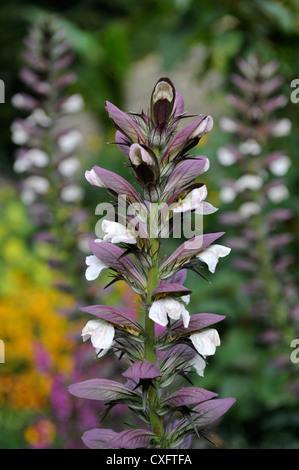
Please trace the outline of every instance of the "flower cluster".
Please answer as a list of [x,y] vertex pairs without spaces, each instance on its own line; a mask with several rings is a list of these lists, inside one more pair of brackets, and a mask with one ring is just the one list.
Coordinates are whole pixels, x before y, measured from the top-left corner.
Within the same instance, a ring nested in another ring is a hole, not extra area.
[[[125,157],[140,188],[139,192],[121,176],[97,166],[86,172],[86,178],[92,185],[106,189],[115,201],[102,224],[102,236],[90,241],[90,248],[93,254],[87,257],[86,279],[95,280],[104,268],[111,270],[114,282],[123,280],[140,296],[144,319],[142,325],[121,310],[104,305],[93,305],[81,309],[97,318],[88,321],[82,332],[83,341],[90,339],[98,357],[103,356],[109,349],[126,358],[127,368],[122,374],[126,380],[125,384],[112,380],[96,378],[70,385],[69,392],[75,396],[99,401],[107,406],[107,411],[117,404],[127,405],[145,425],[145,429],[126,429],[118,433],[111,429],[95,428],[84,433],[83,440],[89,448],[176,448],[190,445],[190,436],[195,433],[199,436],[208,425],[226,412],[234,402],[233,398],[215,398],[217,394],[198,387],[180,387],[181,378],[195,369],[199,375],[203,376],[207,356],[213,355],[220,342],[217,330],[210,327],[225,318],[221,315],[206,313],[190,314],[187,308],[191,291],[183,285],[188,269],[198,273],[204,262],[213,273],[220,257],[226,256],[231,249],[213,242],[222,236],[223,232],[196,235],[188,239],[166,258],[162,253],[162,241],[177,228],[178,222],[213,213],[216,209],[206,201],[207,189],[203,183],[195,182],[196,178],[210,168],[206,156],[192,155],[190,152],[204,135],[212,129],[213,121],[207,114],[178,131],[179,122],[188,117],[184,111],[184,102],[169,78],[160,78],[153,89],[148,112],[126,114],[108,101],[105,108],[116,128],[115,141]],[[155,324],[160,332],[155,337]]]
[[87,216],[80,206],[83,193],[82,187],[76,182],[76,175],[81,165],[78,149],[83,140],[82,134],[73,123],[76,114],[82,111],[84,103],[80,94],[69,94],[66,90],[76,79],[75,74],[68,70],[74,59],[69,42],[65,39],[63,31],[57,26],[55,19],[50,16],[43,16],[40,20],[31,26],[24,42],[25,47],[23,53],[24,67],[19,71],[20,79],[28,91],[15,94],[12,99],[12,103],[24,117],[15,119],[11,126],[13,144],[18,146],[13,170],[21,176],[21,199],[27,205],[31,219],[39,228],[36,238],[47,243],[69,246],[69,250],[78,243],[80,236],[80,226],[84,226]]
[[286,105],[288,99],[279,92],[283,81],[276,73],[280,64],[275,60],[263,64],[258,57],[252,55],[246,60],[240,58],[237,62],[239,73],[232,75],[232,80],[239,93],[229,95],[229,101],[235,111],[235,118],[225,117],[220,120],[220,124],[224,131],[233,134],[236,144],[219,148],[218,159],[223,166],[232,167],[232,174],[236,175],[235,179],[226,179],[220,192],[221,200],[237,208],[222,215],[221,222],[238,227],[238,235],[230,239],[228,243],[239,254],[233,261],[236,267],[247,275],[247,281],[243,288],[245,293],[253,299],[251,314],[264,319],[269,329],[263,333],[261,339],[271,344],[283,336],[287,346],[297,333],[290,328],[298,313],[298,301],[294,282],[288,269],[293,260],[286,248],[292,240],[291,234],[282,228],[285,222],[292,218],[292,210],[281,205],[289,197],[289,191],[284,178],[291,166],[291,160],[284,150],[277,150],[276,138],[287,136],[292,128],[289,118],[275,118],[275,112]]
[[[7,401],[6,390],[12,398],[22,390],[27,407],[39,412],[47,410],[48,415],[56,424],[56,445],[78,447],[78,439],[74,438],[74,428],[80,433],[85,422],[89,427],[96,424],[95,403],[86,402],[85,406],[78,406],[77,400],[66,392],[66,386],[86,375],[88,362],[88,374],[93,374],[93,362],[89,360],[89,348],[85,345],[72,354],[75,342],[73,337],[80,337],[82,326],[77,314],[77,306],[98,295],[98,291],[85,293],[82,271],[86,241],[87,214],[80,204],[83,193],[82,187],[76,182],[76,174],[81,164],[77,151],[84,138],[73,123],[84,105],[82,97],[78,94],[69,95],[66,88],[75,81],[75,75],[69,70],[74,58],[69,42],[65,40],[65,35],[55,17],[45,15],[31,27],[25,41],[25,49],[23,55],[25,66],[20,72],[20,77],[29,93],[18,93],[12,98],[13,105],[27,116],[12,123],[12,141],[21,148],[17,151],[14,169],[21,177],[21,199],[28,207],[29,214],[36,228],[33,239],[39,243],[34,246],[52,268],[51,273],[44,262],[44,268],[49,278],[48,283],[56,284],[54,292],[61,301],[56,307],[65,315],[57,315],[64,328],[60,338],[71,362],[67,370],[63,370],[62,358],[52,356],[52,350],[57,343],[56,334],[60,331],[59,324],[51,328],[53,322],[47,314],[48,310],[39,296],[33,311],[38,307],[42,322],[48,322],[48,330],[33,327],[26,316],[22,315],[21,326],[24,317],[32,330],[27,339],[24,335],[22,344],[31,349],[34,369],[32,382],[41,383],[40,390],[36,387],[36,393],[32,393],[32,385],[25,387],[24,373],[15,379],[15,393],[10,392],[14,382],[6,380],[4,397]],[[32,404],[37,393],[42,396],[44,408]],[[72,293],[71,302],[63,306],[64,290]],[[32,444],[36,436],[30,427],[28,442]],[[37,267],[30,261],[32,269],[39,278]],[[24,311],[16,308],[16,318]],[[25,264],[25,256],[19,256]],[[30,234],[34,231],[31,225]]]

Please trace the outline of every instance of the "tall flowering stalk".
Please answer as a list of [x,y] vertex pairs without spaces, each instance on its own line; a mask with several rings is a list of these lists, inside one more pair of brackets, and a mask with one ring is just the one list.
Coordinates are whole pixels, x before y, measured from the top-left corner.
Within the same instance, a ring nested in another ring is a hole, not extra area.
[[248,275],[244,290],[252,299],[252,316],[263,318],[266,329],[261,336],[262,341],[275,344],[280,339],[288,348],[292,339],[296,337],[295,320],[298,315],[298,299],[293,279],[288,269],[293,260],[286,248],[292,239],[291,233],[282,230],[283,224],[292,217],[292,210],[281,206],[290,195],[284,177],[291,166],[291,160],[284,150],[277,150],[277,138],[288,135],[291,129],[291,123],[287,118],[275,118],[275,112],[286,105],[287,99],[279,91],[283,82],[282,78],[276,74],[280,64],[276,61],[262,63],[258,57],[252,55],[246,60],[241,58],[237,62],[239,73],[232,75],[232,80],[239,93],[229,95],[229,101],[235,111],[235,118],[222,117],[220,124],[224,131],[235,135],[235,143],[220,148],[218,152],[219,163],[227,167],[232,167],[236,179],[227,179],[223,184],[220,195],[223,201],[239,207],[221,216],[222,222],[237,226],[239,234],[228,242],[240,254],[234,261],[235,266]]
[[76,76],[69,68],[74,59],[70,43],[66,40],[63,32],[56,24],[55,19],[50,16],[45,16],[30,27],[29,32],[24,41],[25,47],[23,53],[24,65],[20,71],[20,78],[28,91],[15,94],[12,99],[12,104],[19,109],[23,116],[12,123],[12,140],[18,147],[13,170],[23,176],[21,182],[21,198],[28,207],[30,216],[38,228],[37,239],[51,244],[61,254],[69,260],[61,259],[56,255],[48,261],[56,267],[67,266],[69,281],[64,280],[69,289],[74,282],[79,270],[71,255],[77,252],[81,228],[88,219],[80,205],[83,194],[82,188],[76,181],[76,175],[81,165],[80,159],[76,152],[83,139],[80,131],[72,123],[72,116],[81,111],[84,105],[81,95],[68,93],[66,88],[76,80]]
[[[36,228],[35,240],[48,244],[49,248],[45,250],[45,256],[49,265],[55,270],[55,286],[61,290],[66,290],[72,293],[72,303],[63,310],[63,314],[77,314],[64,333],[70,349],[74,347],[74,336],[80,338],[80,329],[78,325],[77,304],[81,305],[94,296],[83,288],[82,269],[84,258],[80,243],[84,241],[88,215],[81,205],[83,190],[76,180],[76,176],[81,165],[78,149],[83,140],[81,133],[72,122],[75,115],[83,109],[84,103],[80,94],[69,94],[68,88],[77,78],[70,68],[74,59],[71,45],[54,17],[46,15],[31,26],[25,39],[23,55],[24,65],[20,72],[20,79],[26,87],[26,92],[20,92],[13,96],[12,103],[22,113],[22,117],[15,120],[11,127],[13,141],[18,147],[13,170],[20,175],[21,198],[28,208],[29,214]],[[86,406],[78,407],[77,401],[66,392],[67,386],[75,380],[86,376],[86,362],[91,358],[87,347],[78,348],[72,358],[72,364],[67,371],[61,371],[55,362],[50,360],[51,355],[49,350],[35,349],[35,367],[37,372],[51,378],[51,389],[47,400],[50,407],[49,416],[54,420],[57,427],[57,441],[62,447],[82,446],[82,442],[78,442],[77,434],[84,428],[84,423],[96,425],[95,404],[87,402]],[[93,373],[94,364],[89,363],[88,372]],[[61,320],[64,325],[66,320],[62,316]]]
[[198,270],[204,262],[213,273],[219,258],[227,255],[231,249],[215,243],[224,233],[196,234],[183,243],[168,258],[163,254],[161,242],[175,232],[180,221],[200,220],[202,215],[214,213],[216,209],[206,201],[207,187],[195,179],[210,167],[207,158],[189,153],[204,135],[212,129],[213,119],[205,115],[178,131],[177,127],[181,120],[186,118],[183,99],[168,78],[160,78],[154,87],[148,112],[126,114],[108,101],[105,108],[116,129],[115,140],[126,159],[140,188],[139,192],[121,176],[97,166],[86,172],[86,178],[94,186],[107,189],[114,200],[97,234],[99,238],[90,241],[90,248],[93,254],[87,257],[86,277],[89,281],[96,279],[103,269],[111,269],[113,281],[124,280],[140,297],[143,313],[143,323],[139,323],[120,310],[104,305],[93,305],[81,309],[97,318],[88,321],[82,332],[83,341],[90,339],[98,357],[103,356],[109,349],[126,358],[128,368],[122,374],[127,383],[96,378],[70,385],[69,392],[75,396],[99,401],[105,404],[108,411],[117,404],[124,404],[136,414],[138,423],[145,423],[145,428],[126,429],[118,433],[111,429],[95,428],[84,433],[83,440],[89,448],[189,448],[192,434],[200,436],[208,425],[226,412],[234,402],[234,398],[217,399],[215,393],[198,387],[182,386],[181,382],[194,369],[202,377],[208,356],[213,355],[220,342],[217,330],[210,327],[225,318],[221,315],[207,313],[189,314],[187,307],[191,291],[183,285],[188,268],[204,277]]

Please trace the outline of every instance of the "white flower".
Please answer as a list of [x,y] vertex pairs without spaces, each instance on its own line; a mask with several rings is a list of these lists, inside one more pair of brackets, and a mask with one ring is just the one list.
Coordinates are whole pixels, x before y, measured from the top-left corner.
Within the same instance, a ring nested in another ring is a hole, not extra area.
[[119,243],[124,242],[122,243],[136,244],[136,236],[134,230],[130,230],[120,223],[107,220],[103,220],[102,225],[102,230],[107,234],[103,237],[103,241],[114,243]]
[[180,297],[183,302],[187,305],[190,303],[190,294],[186,295]]
[[77,146],[79,144],[82,142],[82,135],[79,131],[75,130],[73,130],[63,135],[58,138],[58,144],[62,152],[69,153],[73,151]]
[[86,264],[88,267],[86,270],[85,276],[88,281],[91,281],[96,279],[100,274],[102,270],[108,267],[103,263],[94,255],[90,255],[86,257]]
[[232,249],[225,246],[220,245],[216,244],[213,244],[204,250],[196,256],[199,259],[207,264],[208,266],[209,271],[213,273],[215,272],[216,266],[220,258],[227,256],[230,252],[231,250]]
[[50,186],[49,180],[43,177],[34,175],[27,178],[24,182],[24,184],[25,188],[30,189],[37,193],[38,194],[44,194],[49,190]]
[[165,81],[159,81],[159,82],[156,86],[153,95],[153,101],[154,103],[161,99],[162,100],[167,99],[170,103],[173,99],[173,90],[169,83]]
[[187,328],[189,324],[190,317],[189,313],[185,308],[184,304],[171,297],[167,297],[165,298],[154,301],[149,311],[149,317],[155,322],[162,326],[166,326],[168,323],[168,317],[174,320],[179,320],[182,316],[183,323],[185,328]]
[[80,111],[84,108],[84,101],[81,95],[79,94],[74,94],[68,98],[63,104],[62,107],[62,111],[66,113],[76,113]]
[[190,140],[200,136],[204,133],[210,132],[212,130],[213,126],[213,119],[212,117],[208,115],[203,121],[199,123],[192,133],[190,135],[188,139]]
[[284,155],[273,161],[269,164],[269,168],[272,173],[277,176],[284,176],[288,171],[291,165],[291,160],[288,156]]
[[71,184],[62,188],[60,195],[61,199],[65,202],[75,202],[82,199],[83,195],[83,190],[79,185],[75,184]]
[[33,166],[40,168],[46,167],[49,162],[49,157],[47,153],[42,150],[37,148],[34,148],[29,150],[23,155],[17,158],[14,164],[14,170],[19,173],[26,171]]
[[26,101],[21,93],[17,93],[12,97],[11,101],[14,107],[21,109],[23,108],[27,109],[25,108],[26,104]]
[[96,173],[94,169],[90,170],[87,170],[85,173],[85,177],[88,182],[93,185],[103,188],[104,186],[104,185],[102,181]]
[[26,120],[27,121],[34,123],[46,128],[51,126],[52,122],[52,119],[48,116],[46,114],[43,109],[37,108],[31,114]]
[[238,128],[238,125],[231,119],[227,117],[224,117],[219,120],[219,125],[222,130],[231,133],[236,132]]
[[242,154],[247,155],[258,155],[261,151],[261,147],[258,142],[254,139],[248,139],[239,145],[239,149]]
[[190,337],[191,340],[198,353],[204,357],[207,356],[214,355],[216,351],[216,347],[220,345],[220,338],[217,330],[212,328],[211,329],[207,329],[197,333],[191,334]]
[[274,203],[279,203],[288,198],[289,197],[289,193],[288,189],[285,185],[281,184],[268,188],[267,195],[270,200]]
[[32,148],[26,153],[26,157],[31,161],[33,165],[40,168],[44,168],[49,162],[49,158],[48,154],[44,151],[40,149],[36,148]]
[[257,190],[261,188],[262,187],[263,181],[262,177],[257,175],[251,174],[245,174],[238,179],[235,184],[238,192],[241,192],[247,189],[253,190]]
[[229,166],[233,164],[237,161],[236,156],[234,153],[227,148],[225,147],[220,147],[217,152],[217,156],[219,163],[223,165],[224,166]]
[[17,145],[22,145],[28,142],[30,135],[25,129],[19,122],[14,122],[11,127],[12,135],[12,141]]
[[210,167],[210,162],[208,158],[206,156],[206,160],[205,165],[203,171],[204,172],[208,171]]
[[21,192],[21,199],[24,204],[29,205],[30,205],[34,202],[36,198],[36,194],[32,189],[28,188],[24,188]]
[[171,205],[170,209],[172,209],[174,213],[178,213],[183,212],[194,210],[198,214],[202,214],[206,215],[217,211],[217,208],[208,203],[202,204],[207,196],[207,189],[204,184],[202,187],[194,189],[186,195],[186,197]]
[[80,167],[80,161],[78,158],[74,157],[70,157],[61,161],[58,166],[58,170],[61,175],[66,176],[72,176]]
[[50,187],[49,181],[45,178],[37,175],[33,175],[24,180],[24,185],[21,192],[21,198],[23,202],[27,205],[32,204],[36,199],[36,194],[46,194]]
[[284,118],[284,119],[279,120],[273,129],[272,128],[271,134],[277,137],[280,137],[288,135],[290,133],[292,124],[290,120],[288,118]]
[[88,321],[82,331],[81,335],[84,342],[90,339],[93,346],[97,352],[103,350],[99,356],[103,356],[108,350],[112,346],[114,337],[114,326],[104,320],[98,319],[100,320],[92,320]]
[[147,151],[140,145],[136,143],[135,143],[130,146],[129,154],[129,158],[132,164],[136,166],[140,165],[144,163],[151,166],[155,165],[155,161],[151,154]]
[[260,213],[261,209],[261,208],[258,203],[251,201],[250,201],[243,203],[239,208],[239,213],[242,218],[246,218],[245,219],[257,214]]
[[206,366],[206,361],[200,356],[196,354],[193,358],[188,361],[189,365],[195,368],[198,375],[203,377],[204,375],[204,370]]
[[222,187],[219,193],[220,198],[223,202],[228,203],[233,202],[236,197],[237,193],[234,188],[230,186]]
[[27,171],[31,166],[31,161],[26,158],[26,154],[22,156],[17,158],[14,163],[13,167],[15,172],[17,173],[21,173]]

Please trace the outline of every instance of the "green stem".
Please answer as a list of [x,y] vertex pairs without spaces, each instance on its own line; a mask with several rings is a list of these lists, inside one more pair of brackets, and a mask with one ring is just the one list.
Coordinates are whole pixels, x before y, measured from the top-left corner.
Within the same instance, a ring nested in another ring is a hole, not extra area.
[[289,346],[291,340],[295,337],[288,323],[288,309],[283,297],[280,286],[276,279],[272,264],[271,254],[266,241],[266,236],[262,218],[261,215],[256,215],[254,219],[254,226],[258,237],[257,240],[257,248],[260,258],[261,272],[265,285],[265,292],[270,302],[273,315],[273,319],[276,325],[280,330],[285,342]]
[[[149,317],[149,309],[152,303],[151,299],[152,293],[156,288],[158,284],[159,266],[158,254],[159,252],[159,239],[151,236],[150,240],[152,253],[152,265],[148,270],[147,305],[145,311],[145,328],[146,332],[145,345],[145,359],[155,364],[156,362],[155,337],[155,324]],[[153,431],[161,440],[164,434],[162,417],[157,414],[156,409],[158,403],[159,397],[157,389],[150,385],[148,393],[148,401],[150,422]],[[151,212],[151,222],[155,224],[155,218],[157,214]]]

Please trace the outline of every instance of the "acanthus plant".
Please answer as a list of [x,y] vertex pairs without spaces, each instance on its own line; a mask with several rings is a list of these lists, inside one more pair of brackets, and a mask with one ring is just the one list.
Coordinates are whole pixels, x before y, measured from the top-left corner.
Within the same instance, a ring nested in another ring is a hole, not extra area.
[[38,229],[35,239],[52,245],[50,265],[67,270],[67,278],[60,283],[68,290],[72,290],[80,271],[78,264],[72,261],[76,256],[82,235],[82,229],[86,230],[87,212],[80,206],[84,191],[77,181],[78,171],[82,167],[78,150],[83,141],[83,135],[72,122],[74,116],[84,109],[83,97],[77,93],[69,94],[68,89],[76,80],[76,75],[69,69],[74,60],[71,44],[66,39],[65,33],[59,26],[55,18],[49,15],[44,15],[29,28],[28,34],[24,40],[23,60],[24,64],[19,73],[20,79],[27,89],[12,96],[12,104],[24,115],[14,120],[11,127],[13,143],[19,147],[15,154],[14,171],[21,175],[21,199],[27,205],[31,219]]
[[[88,214],[81,204],[83,190],[77,181],[78,171],[81,166],[81,159],[79,155],[79,146],[83,141],[83,136],[72,122],[75,116],[84,109],[84,101],[79,93],[69,93],[69,87],[77,78],[71,69],[74,59],[72,47],[58,21],[52,15],[43,15],[38,21],[31,25],[24,41],[23,60],[24,64],[20,71],[20,78],[27,90],[19,92],[12,97],[12,104],[22,113],[22,117],[15,119],[11,127],[13,143],[19,146],[14,164],[14,171],[20,175],[21,199],[27,205],[29,214],[35,228],[34,239],[47,248],[40,251],[53,271],[53,276],[56,288],[71,293],[73,301],[68,308],[59,313],[70,317],[70,330],[65,339],[71,345],[75,336],[80,337],[81,328],[78,324],[78,304],[82,305],[96,296],[84,289],[82,270],[86,250],[85,245]],[[84,423],[96,424],[95,404],[90,402],[83,407],[79,407],[77,401],[67,393],[66,386],[86,374],[86,361],[91,357],[87,347],[77,348],[73,357],[73,370],[62,373],[51,358],[49,351],[43,350],[39,342],[39,333],[37,333],[37,346],[34,350],[36,369],[51,380],[50,407],[49,416],[55,421],[59,441],[65,446],[83,446],[74,435],[74,422],[78,433],[84,428]],[[92,374],[94,364],[89,362],[88,371]]]
[[280,64],[275,60],[264,64],[256,55],[251,55],[246,59],[240,58],[237,62],[238,72],[232,76],[232,81],[238,92],[227,96],[236,113],[231,117],[223,117],[220,122],[222,129],[234,136],[234,142],[220,148],[218,152],[219,163],[229,168],[231,177],[222,182],[220,193],[222,201],[230,204],[230,211],[221,215],[221,223],[237,227],[238,233],[227,242],[237,256],[233,261],[234,266],[244,273],[246,281],[243,287],[244,291],[251,299],[251,316],[262,321],[263,329],[260,336],[261,341],[273,346],[279,352],[278,343],[283,347],[285,357],[283,361],[279,359],[278,363],[289,365],[289,352],[290,342],[299,335],[296,325],[298,314],[298,296],[294,281],[289,268],[294,261],[287,248],[293,237],[286,229],[285,224],[293,218],[293,211],[284,205],[290,194],[285,178],[291,166],[291,159],[284,150],[278,150],[277,138],[287,136],[291,129],[291,121],[284,117],[278,119],[276,112],[287,104],[287,99],[280,91],[284,79],[276,74]]
[[[100,401],[106,405],[107,412],[117,404],[124,404],[138,417],[132,428],[117,432],[101,427],[86,431],[82,438],[88,448],[189,448],[193,434],[204,435],[205,428],[226,412],[234,404],[235,398],[216,398],[217,394],[195,386],[181,386],[182,379],[187,379],[190,371],[203,376],[207,356],[213,355],[220,344],[219,334],[213,325],[223,320],[225,316],[211,313],[190,314],[187,309],[191,292],[184,284],[188,269],[198,273],[204,262],[213,273],[220,257],[226,256],[231,249],[214,243],[224,232],[196,235],[186,240],[167,259],[162,252],[162,241],[175,231],[179,220],[185,220],[191,214],[200,218],[217,210],[205,200],[208,192],[205,185],[194,180],[210,167],[207,157],[189,154],[201,138],[213,128],[212,117],[206,114],[177,132],[177,127],[181,120],[188,117],[184,111],[184,102],[169,78],[160,78],[153,89],[149,111],[138,113],[126,113],[106,101],[106,110],[116,129],[115,142],[124,155],[140,188],[139,192],[121,176],[97,166],[86,172],[86,179],[94,186],[107,189],[114,202],[101,226],[101,236],[89,242],[92,255],[87,257],[87,280],[95,280],[103,269],[111,269],[113,282],[123,280],[140,296],[143,314],[142,325],[118,309],[104,305],[92,305],[81,309],[97,318],[88,321],[82,332],[83,341],[90,339],[98,357],[112,351],[119,357],[126,358],[128,368],[123,371],[124,383],[98,378],[91,379],[70,385],[69,392],[78,397]],[[136,427],[136,423],[144,423],[144,429]]]

